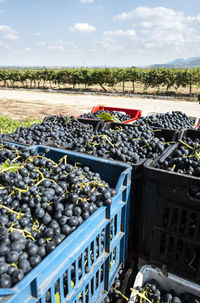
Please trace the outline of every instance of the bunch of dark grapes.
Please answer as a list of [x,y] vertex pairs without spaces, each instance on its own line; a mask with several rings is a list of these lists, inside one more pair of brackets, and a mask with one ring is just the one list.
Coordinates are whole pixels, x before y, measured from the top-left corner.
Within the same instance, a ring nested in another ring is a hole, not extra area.
[[[170,143],[166,142],[164,137],[159,137],[156,135],[160,132],[153,131],[151,127],[147,126],[142,122],[138,125],[132,125],[121,128],[117,126],[113,129],[103,129],[99,131],[96,135],[87,134],[83,134],[78,140],[73,142],[73,150],[113,160],[117,160],[133,164],[137,163],[148,158],[150,159],[154,159],[160,154],[168,147]],[[71,148],[71,145],[66,145],[65,148]]]
[[[43,155],[36,154],[34,148],[30,149],[26,147],[20,150],[11,145],[1,145],[0,154],[0,235],[0,288],[10,288],[19,281],[47,255],[103,204],[106,206],[112,204],[112,197],[116,194],[115,190],[110,188],[108,184],[102,180],[100,175],[92,171],[90,167],[81,165],[80,163],[67,163],[66,155],[57,163]],[[88,265],[86,264],[85,272],[89,271]],[[102,235],[101,243],[104,243],[103,234]],[[73,270],[71,270],[72,274],[73,279]],[[94,250],[93,254],[97,254]]]
[[103,303],[112,303],[117,302],[115,301],[119,298],[121,298],[121,296],[119,291],[121,284],[122,278],[123,280],[124,269],[122,266],[119,270],[117,275],[116,276],[112,286],[111,287],[107,296],[104,300]]
[[180,141],[180,142],[177,149],[170,155],[164,159],[161,159],[157,161],[156,166],[157,167],[161,169],[164,169],[168,171],[176,172],[182,174],[192,175],[193,176],[200,177],[200,138],[192,139],[188,137],[187,138],[183,137],[183,139],[178,141]]
[[111,129],[104,127],[97,132],[94,132],[93,126],[88,124],[84,124],[75,119],[68,119],[62,116],[57,117],[48,117],[40,124],[36,124],[27,128],[21,127],[12,134],[2,136],[3,139],[11,141],[13,140],[23,144],[45,144],[85,153],[104,158],[113,160],[117,160],[133,164],[138,163],[146,159],[154,159],[164,151],[169,145],[165,138],[159,135],[160,132],[154,129],[142,120],[138,123],[124,127],[116,126],[115,128]]
[[126,112],[118,111],[101,110],[96,111],[98,112],[93,113],[91,112],[82,114],[82,115],[79,116],[82,118],[98,119],[102,119],[101,118],[97,116],[102,115],[105,113],[109,113],[112,117],[118,118],[117,119],[122,122],[127,121],[131,119],[131,116],[125,113]]
[[172,113],[168,112],[164,114],[160,113],[158,114],[154,114],[146,117],[140,118],[141,119],[137,120],[137,124],[141,120],[145,121],[145,123],[153,127],[160,128],[170,129],[175,130],[181,130],[185,128],[192,129],[194,128],[194,124],[195,122],[193,118],[189,117],[184,113],[180,111],[173,111],[171,112]]
[[44,118],[43,122],[38,124],[33,124],[32,126],[25,128],[27,127],[22,126],[13,133],[9,134],[3,134],[2,139],[9,141],[17,142],[21,144],[36,145],[43,144],[47,145],[52,145],[56,147],[61,146],[65,144],[68,144],[74,140],[78,139],[82,133],[90,133],[94,132],[93,125],[82,123],[73,117],[61,116],[50,116],[45,118]]
[[173,289],[168,290],[168,291],[162,288],[157,281],[153,280],[146,282],[143,287],[138,287],[137,286],[136,291],[140,293],[141,295],[137,294],[135,303],[139,303],[140,302],[144,303],[148,302],[157,303],[200,303],[200,298],[198,298],[188,293],[177,294],[175,290]]

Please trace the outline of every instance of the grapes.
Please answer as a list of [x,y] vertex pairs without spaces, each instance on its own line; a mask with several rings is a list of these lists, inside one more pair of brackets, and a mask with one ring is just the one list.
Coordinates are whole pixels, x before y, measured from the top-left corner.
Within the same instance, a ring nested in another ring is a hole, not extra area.
[[[198,177],[200,177],[200,157],[199,159],[200,153],[200,139],[198,138],[183,137],[178,146],[171,154],[164,159],[162,158],[157,161],[155,166],[158,168],[173,172],[176,172],[181,174],[190,175]],[[200,198],[200,188],[198,187],[191,187],[190,189],[190,193],[193,197]]]
[[[14,139],[20,143],[26,143],[31,141],[31,144],[44,144],[53,145],[56,147],[63,147],[70,150],[81,152],[113,160],[118,160],[132,164],[136,164],[147,159],[154,159],[166,149],[169,145],[164,138],[159,135],[152,127],[145,118],[138,119],[135,124],[121,127],[120,124],[113,128],[108,128],[104,125],[96,132],[92,125],[82,123],[75,119],[59,116],[51,116],[44,119],[43,123],[27,128],[18,129],[15,133],[11,134],[2,135],[3,139],[12,141]],[[52,169],[54,174],[51,179],[55,182],[65,180],[65,174],[61,173],[64,167],[68,173],[67,183],[76,183],[79,177],[82,172],[77,169],[73,172],[70,164],[54,167],[48,159],[39,159],[35,158],[32,163],[27,163],[25,168],[20,169],[21,174],[15,177],[12,182],[18,182],[15,186],[24,189],[31,183],[30,178],[37,178],[39,174],[32,169],[34,165],[39,166],[44,170],[44,177],[49,178],[47,169]],[[57,194],[62,191],[64,185],[63,181],[60,185],[54,188]],[[47,190],[50,186],[50,180],[45,179],[42,184]],[[39,137],[34,134],[42,127],[44,131],[44,135]],[[72,203],[77,198],[76,193],[71,194]],[[10,175],[6,175],[5,177],[11,184]],[[21,177],[27,177],[28,170],[30,175],[28,178],[22,180]],[[32,186],[29,190],[32,191]],[[27,158],[27,153],[25,153]]]
[[[116,276],[112,286],[110,288],[109,292],[107,296],[104,300],[103,303],[115,303],[118,298],[123,299],[121,295],[119,293],[120,288],[124,278],[125,274],[125,268],[121,267],[119,270],[117,275]],[[123,294],[127,297],[129,297],[130,290],[129,292],[128,290],[128,294]],[[126,267],[128,265],[129,261],[127,261],[126,263]],[[124,302],[123,300],[122,302]]]
[[113,160],[117,160],[129,163],[130,164],[135,164],[145,160],[146,159],[154,159],[166,149],[169,145],[163,137],[142,121],[140,124],[135,124],[127,126],[122,127],[113,125],[113,128],[103,128],[94,135],[89,138],[84,142],[83,146],[79,146],[75,140],[74,143],[74,150],[80,152],[88,153],[97,156]]
[[[4,140],[18,142],[18,143],[31,145],[48,144],[53,145],[57,147],[65,144],[70,147],[74,139],[78,139],[82,132],[88,133],[94,132],[94,129],[92,125],[79,122],[78,120],[73,117],[57,116],[50,116],[44,118],[43,122],[38,124],[34,124],[28,128],[22,127],[18,128],[14,133],[8,134],[3,134],[2,137]],[[28,164],[26,167],[27,170],[32,171],[33,169],[33,165],[38,165],[38,162],[40,162],[40,165],[44,167],[47,165],[48,167],[52,165],[48,160],[40,159],[35,159],[33,163]],[[29,156],[29,154],[25,152],[23,156],[26,160]]]
[[90,112],[92,113],[85,113],[79,116],[82,118],[98,119],[102,119],[101,118],[97,116],[99,115],[103,115],[104,113],[108,113],[113,117],[117,118],[118,120],[122,122],[127,121],[131,119],[131,116],[122,111],[115,111],[103,110],[99,110],[94,113]]
[[0,288],[10,288],[12,284],[12,279],[9,274],[4,274],[0,276]]
[[[136,290],[143,295],[150,301],[156,303],[200,303],[200,298],[198,298],[188,293],[185,293],[177,294],[175,290],[173,289],[167,291],[167,290],[160,286],[158,281],[154,280],[150,280],[145,283],[143,287],[137,287]],[[135,301],[133,302],[137,303],[141,302],[141,298],[138,294]],[[143,298],[144,302],[148,301]]]
[[[80,163],[66,163],[66,157],[63,157],[57,164],[43,156],[37,155],[31,150],[26,147],[18,150],[12,145],[1,145],[0,154],[0,163],[1,167],[6,164],[6,170],[0,171],[0,182],[1,186],[0,191],[0,287],[12,287],[37,265],[99,207],[107,203],[108,198],[112,201],[111,197],[116,194],[115,190],[110,188],[108,184],[102,179],[100,175],[92,171],[90,167],[81,165]],[[104,188],[104,197],[101,196]],[[12,158],[12,164],[8,163]],[[87,271],[91,270],[87,267]]]
[[168,112],[164,114],[161,113],[147,116],[147,117],[140,118],[137,122],[138,123],[141,121],[143,121],[150,126],[156,127],[159,128],[163,128],[175,130],[181,130],[185,128],[193,129],[194,127],[194,122],[195,122],[193,118],[189,117],[184,113],[180,111],[173,111],[171,112],[172,113]]

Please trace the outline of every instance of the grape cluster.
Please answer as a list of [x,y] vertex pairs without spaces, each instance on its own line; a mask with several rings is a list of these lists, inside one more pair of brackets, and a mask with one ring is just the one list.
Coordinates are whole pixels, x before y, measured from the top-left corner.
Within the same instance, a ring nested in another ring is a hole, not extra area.
[[52,145],[56,147],[62,147],[71,150],[81,152],[108,159],[126,162],[130,164],[134,164],[147,159],[154,159],[166,149],[169,145],[169,144],[164,137],[159,137],[159,132],[148,125],[142,120],[139,123],[123,127],[117,126],[112,129],[104,125],[99,131],[94,131],[93,126],[89,124],[84,124],[75,119],[61,116],[46,117],[41,124],[36,124],[27,128],[21,127],[12,134],[1,135],[3,140],[14,141],[24,144],[39,144]]
[[118,273],[115,278],[113,285],[111,287],[107,296],[104,300],[103,303],[112,303],[117,302],[115,301],[119,298],[121,298],[121,296],[118,290],[120,289],[121,283],[123,276],[124,272],[124,268],[122,267],[121,267],[118,272]]
[[52,145],[56,147],[64,145],[69,143],[79,138],[82,133],[90,133],[94,132],[93,125],[89,124],[85,124],[80,122],[76,119],[72,117],[62,116],[50,116],[44,118],[43,122],[38,124],[34,124],[31,126],[26,128],[22,126],[13,133],[9,134],[3,134],[2,139],[9,141],[13,141],[21,144],[36,145],[44,144]]
[[88,153],[97,156],[113,160],[117,160],[133,164],[137,163],[148,158],[150,159],[154,159],[168,147],[170,143],[168,143],[164,137],[157,137],[158,132],[154,131],[151,127],[147,126],[143,122],[138,125],[135,124],[133,125],[122,127],[117,126],[112,129],[108,128],[108,129],[105,128],[101,130],[95,135],[86,134],[81,137],[76,141],[65,146],[65,148],[85,153]]
[[80,163],[68,163],[65,156],[57,163],[43,155],[36,154],[34,148],[29,149],[25,147],[20,150],[11,145],[1,145],[0,152],[0,288],[10,288],[19,281],[47,255],[53,250],[85,220],[102,205],[106,206],[112,204],[112,197],[116,194],[115,190],[110,188],[108,184],[102,180],[99,174],[92,171],[90,167],[81,165]]
[[147,282],[146,282],[144,286],[142,287],[137,287],[136,290],[138,293],[135,303],[144,302],[165,303],[200,303],[200,298],[198,298],[188,293],[177,294],[175,290],[174,289],[168,290],[168,291],[162,288],[156,280],[151,280]]
[[131,119],[131,116],[125,113],[126,112],[118,111],[101,110],[99,110],[94,113],[91,112],[82,114],[82,115],[79,116],[82,118],[98,119],[102,119],[101,118],[97,116],[102,115],[105,113],[109,113],[112,117],[118,118],[117,119],[122,122],[127,121]]
[[176,172],[182,174],[192,175],[198,177],[200,177],[200,138],[196,138],[194,139],[187,137],[183,137],[183,139],[178,141],[180,141],[178,148],[170,155],[164,159],[159,159],[156,164],[156,168],[164,169],[168,171]]
[[141,118],[136,122],[140,122],[140,120],[146,121],[145,122],[145,123],[153,127],[169,129],[176,130],[180,130],[186,128],[193,129],[194,125],[194,121],[195,122],[193,118],[189,117],[184,113],[179,111],[172,111],[171,113],[169,112],[162,114],[162,113],[150,115],[146,117]]

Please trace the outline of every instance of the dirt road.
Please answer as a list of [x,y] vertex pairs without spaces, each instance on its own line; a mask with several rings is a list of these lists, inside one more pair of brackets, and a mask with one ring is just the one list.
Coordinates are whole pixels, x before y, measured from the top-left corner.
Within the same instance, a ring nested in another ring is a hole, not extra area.
[[30,117],[37,118],[41,118],[47,115],[54,114],[78,115],[85,112],[88,112],[93,106],[98,105],[110,106],[126,108],[140,109],[145,112],[165,112],[175,110],[180,110],[191,116],[200,117],[200,104],[197,102],[164,100],[154,99],[145,99],[133,97],[126,97],[94,95],[87,95],[58,93],[42,92],[28,90],[2,89],[0,91],[0,115],[5,115],[17,119],[24,119]]

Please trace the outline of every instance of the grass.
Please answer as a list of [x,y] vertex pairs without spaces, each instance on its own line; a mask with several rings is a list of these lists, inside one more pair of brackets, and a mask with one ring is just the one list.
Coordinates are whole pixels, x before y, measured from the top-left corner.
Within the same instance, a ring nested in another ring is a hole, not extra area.
[[9,133],[13,132],[18,128],[21,126],[23,126],[27,127],[33,125],[35,123],[39,123],[43,120],[37,120],[32,118],[25,120],[21,121],[17,121],[10,118],[8,118],[4,116],[0,116],[0,129],[2,134],[5,133]]

